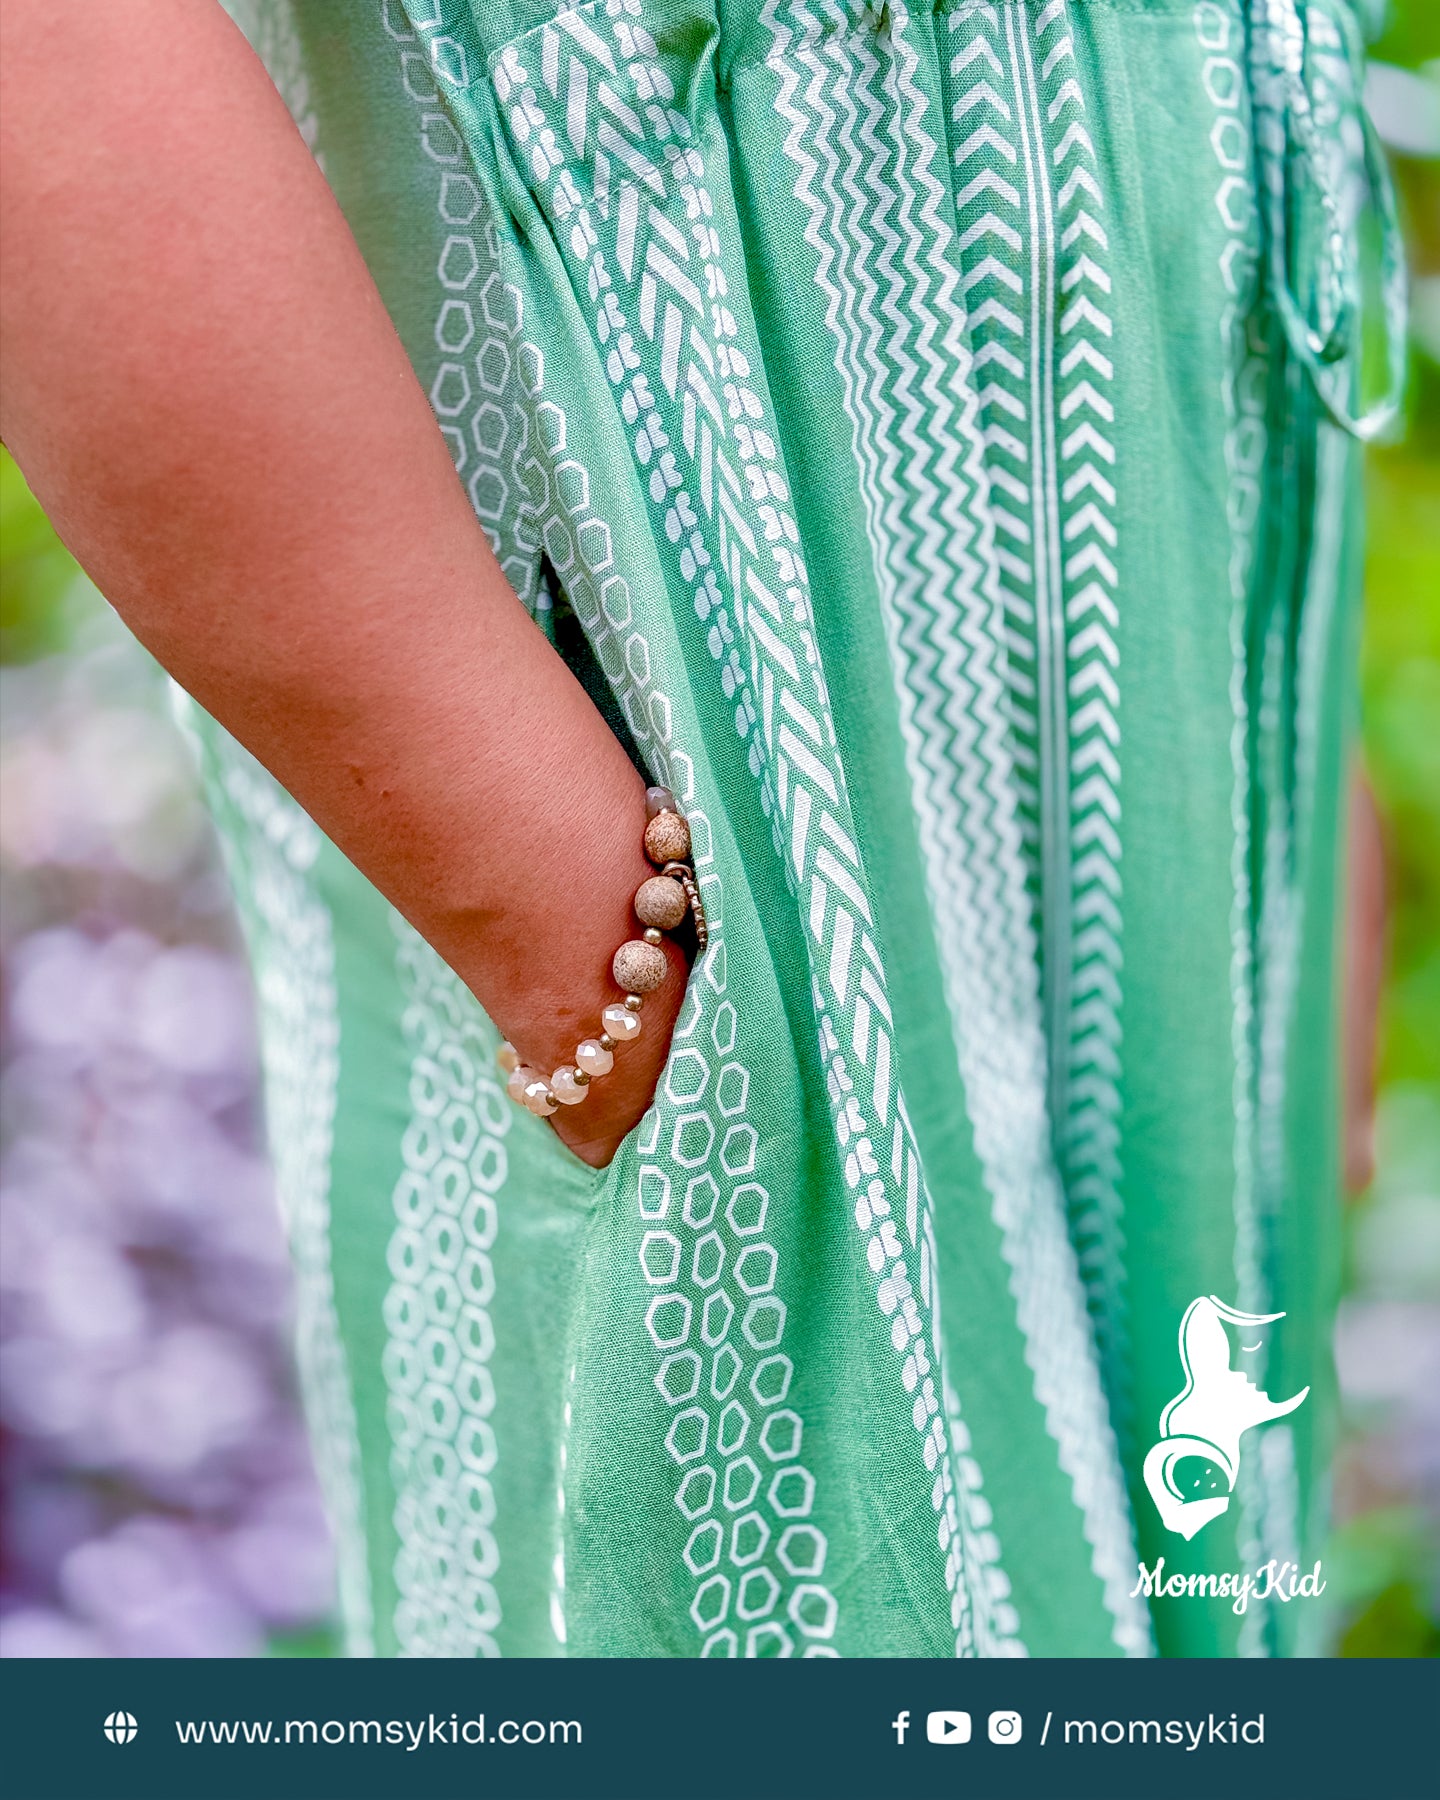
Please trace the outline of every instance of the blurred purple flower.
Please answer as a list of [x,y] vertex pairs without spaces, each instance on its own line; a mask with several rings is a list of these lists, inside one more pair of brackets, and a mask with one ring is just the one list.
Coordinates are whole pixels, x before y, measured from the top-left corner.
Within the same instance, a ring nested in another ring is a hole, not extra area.
[[323,1624],[333,1605],[332,1551],[295,1402],[289,1355],[290,1273],[258,1125],[260,1109],[253,993],[188,751],[165,715],[163,688],[138,647],[117,633],[86,652],[0,674],[6,705],[0,744],[0,865],[5,921],[0,1183],[0,1419],[4,1425],[6,1557],[0,1596],[0,1655],[255,1655],[271,1633]]

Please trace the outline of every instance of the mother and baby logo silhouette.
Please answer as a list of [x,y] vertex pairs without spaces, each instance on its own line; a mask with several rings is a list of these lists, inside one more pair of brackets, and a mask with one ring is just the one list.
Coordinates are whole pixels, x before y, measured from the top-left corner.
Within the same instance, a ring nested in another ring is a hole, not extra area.
[[1236,1310],[1212,1296],[1192,1300],[1179,1327],[1179,1353],[1187,1385],[1164,1409],[1160,1418],[1160,1439],[1150,1448],[1143,1466],[1143,1478],[1166,1528],[1189,1539],[1228,1508],[1239,1472],[1241,1438],[1246,1431],[1292,1414],[1308,1396],[1309,1386],[1288,1400],[1276,1402],[1247,1375],[1243,1362],[1232,1364],[1231,1339],[1225,1324],[1240,1328],[1236,1351],[1241,1358],[1259,1351],[1262,1344],[1244,1344],[1243,1337],[1256,1328],[1273,1324],[1286,1314],[1257,1315]]

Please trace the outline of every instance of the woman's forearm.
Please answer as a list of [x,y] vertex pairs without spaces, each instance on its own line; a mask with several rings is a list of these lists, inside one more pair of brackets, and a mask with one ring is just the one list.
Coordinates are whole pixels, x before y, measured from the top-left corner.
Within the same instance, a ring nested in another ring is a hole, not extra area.
[[[547,1073],[596,1027],[613,950],[632,931],[628,899],[642,876],[643,785],[610,730],[506,585],[458,482],[428,406],[341,215],[262,68],[213,0],[149,0],[73,13],[13,0],[6,6],[0,134],[1,325],[0,430],[70,548],[155,656],[259,757],[467,982],[499,1025]],[[646,1006],[647,1029],[585,1105],[556,1115],[555,1124],[586,1160],[605,1161],[653,1085],[683,985],[683,958],[671,946],[672,978]]]

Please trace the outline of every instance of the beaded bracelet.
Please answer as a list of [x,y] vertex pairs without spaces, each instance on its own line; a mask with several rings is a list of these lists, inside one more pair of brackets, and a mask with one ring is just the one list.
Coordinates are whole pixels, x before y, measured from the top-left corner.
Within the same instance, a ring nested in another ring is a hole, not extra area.
[[708,935],[704,911],[691,860],[691,840],[688,824],[669,789],[651,786],[646,793],[645,855],[660,872],[642,882],[633,899],[634,912],[644,929],[642,935],[623,944],[613,958],[612,973],[625,998],[603,1008],[601,1033],[578,1043],[573,1064],[560,1065],[548,1079],[523,1061],[511,1043],[502,1043],[496,1060],[507,1075],[507,1093],[537,1116],[551,1116],[560,1105],[573,1105],[585,1100],[591,1082],[612,1070],[616,1047],[639,1037],[644,996],[664,983],[670,965],[659,947],[666,931],[674,932],[688,917],[693,920],[698,950],[705,950]]

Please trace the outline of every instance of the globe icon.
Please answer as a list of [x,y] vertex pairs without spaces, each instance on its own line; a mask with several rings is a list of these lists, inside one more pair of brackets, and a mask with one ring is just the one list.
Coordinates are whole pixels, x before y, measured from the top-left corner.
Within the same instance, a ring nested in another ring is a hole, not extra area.
[[113,1742],[119,1744],[129,1743],[135,1738],[138,1728],[137,1721],[133,1715],[125,1711],[113,1711],[105,1717],[104,1730],[107,1737]]

